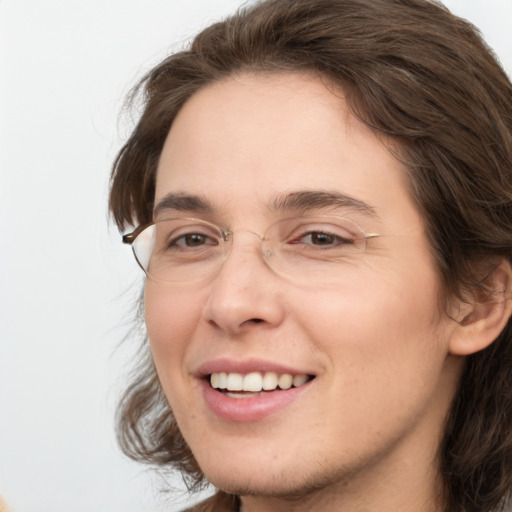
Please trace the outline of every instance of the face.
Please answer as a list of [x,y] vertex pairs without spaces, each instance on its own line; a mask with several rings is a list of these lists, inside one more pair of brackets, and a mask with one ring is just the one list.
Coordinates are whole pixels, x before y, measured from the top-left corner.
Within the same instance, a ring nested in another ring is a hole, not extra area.
[[[406,173],[378,137],[351,114],[340,91],[333,92],[315,77],[297,74],[243,75],[209,86],[192,97],[177,116],[165,144],[158,169],[155,200],[159,217],[191,216],[235,231],[232,248],[218,271],[208,279],[177,286],[147,279],[145,293],[146,322],[158,375],[182,433],[206,476],[218,487],[235,493],[280,496],[318,488],[330,489],[355,482],[385,485],[391,478],[425,478],[432,465],[443,422],[455,386],[456,373],[450,364],[448,347],[454,324],[440,311],[440,280],[434,268],[421,218],[407,191]],[[284,218],[300,215],[319,216],[326,214],[348,218],[366,234],[378,234],[367,240],[365,250],[329,268],[336,286],[274,272],[259,252],[259,239],[246,232],[263,234],[268,226]],[[240,392],[236,390],[244,376],[255,373],[256,389],[261,386],[258,375],[268,380],[269,391]],[[281,387],[287,388],[294,376],[297,387],[276,390],[274,381],[284,375]],[[213,373],[216,385],[232,387],[232,392],[213,389],[209,379]],[[349,198],[323,206],[322,197]],[[298,205],[286,199],[300,196],[310,199]],[[169,198],[191,196],[186,202]]]

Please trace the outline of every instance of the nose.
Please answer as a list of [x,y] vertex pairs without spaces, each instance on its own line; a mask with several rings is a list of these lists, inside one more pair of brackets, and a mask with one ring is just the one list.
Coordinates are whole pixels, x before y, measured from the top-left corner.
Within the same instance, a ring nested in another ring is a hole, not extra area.
[[258,241],[254,238],[241,240],[238,232],[221,269],[212,282],[210,295],[204,309],[204,318],[211,325],[233,336],[239,335],[256,327],[263,328],[276,327],[283,321],[285,308],[280,280],[267,265],[263,258]]

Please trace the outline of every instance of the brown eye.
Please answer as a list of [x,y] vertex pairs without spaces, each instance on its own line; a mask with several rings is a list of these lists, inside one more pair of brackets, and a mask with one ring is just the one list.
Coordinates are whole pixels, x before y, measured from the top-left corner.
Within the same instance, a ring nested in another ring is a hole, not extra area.
[[354,241],[340,236],[329,233],[321,232],[310,232],[305,234],[300,238],[299,243],[303,243],[309,245],[317,246],[336,247],[340,245],[350,244]]
[[204,234],[198,233],[190,233],[181,236],[173,240],[170,244],[171,247],[176,246],[181,248],[196,247],[200,247],[206,245],[217,245],[216,241],[212,238]]
[[329,245],[334,243],[336,238],[332,236],[324,233],[312,233],[312,234],[308,236],[310,237],[311,241],[314,245]]
[[184,237],[184,241],[185,245],[190,246],[198,246],[203,244],[206,242],[206,238],[204,235],[196,234],[191,234],[193,235],[188,235]]

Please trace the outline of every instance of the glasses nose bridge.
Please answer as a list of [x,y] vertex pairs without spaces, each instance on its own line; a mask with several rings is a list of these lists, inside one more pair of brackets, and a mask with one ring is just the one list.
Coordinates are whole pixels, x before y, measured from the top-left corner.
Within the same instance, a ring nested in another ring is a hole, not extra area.
[[250,240],[248,236],[239,236],[242,234],[251,235],[257,239],[258,243],[259,252],[264,262],[268,264],[267,258],[272,252],[268,246],[269,241],[266,237],[253,230],[240,228],[241,229],[227,230],[223,232],[223,237],[226,244],[226,255],[229,255],[235,247],[238,250],[244,250],[244,252],[250,252],[255,247],[254,243],[250,243]]

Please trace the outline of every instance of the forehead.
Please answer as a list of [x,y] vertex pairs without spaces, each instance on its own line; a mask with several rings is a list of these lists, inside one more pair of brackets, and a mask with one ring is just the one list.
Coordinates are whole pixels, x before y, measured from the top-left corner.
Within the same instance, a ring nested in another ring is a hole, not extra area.
[[296,73],[280,74],[242,74],[211,85],[199,91],[184,105],[172,126],[163,149],[157,172],[155,205],[169,193],[205,197],[220,209],[243,211],[262,208],[283,193],[306,190],[342,193],[368,204],[376,211],[403,213],[415,209],[406,190],[405,175],[401,165],[390,153],[381,139],[351,113],[341,90],[329,86],[318,77]]

